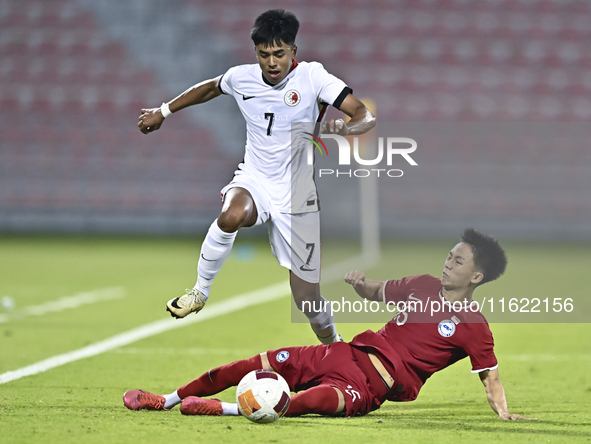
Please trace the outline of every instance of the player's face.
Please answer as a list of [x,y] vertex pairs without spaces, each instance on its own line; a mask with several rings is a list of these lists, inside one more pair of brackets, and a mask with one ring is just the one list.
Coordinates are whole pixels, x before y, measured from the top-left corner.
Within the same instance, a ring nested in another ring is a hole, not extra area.
[[476,267],[473,258],[472,248],[468,244],[462,243],[458,243],[450,252],[445,262],[441,280],[443,286],[447,289],[462,288],[466,288],[473,284],[477,284],[482,279],[483,275]]
[[266,79],[271,83],[276,84],[280,82],[286,77],[290,70],[297,51],[296,45],[291,46],[281,41],[280,46],[275,43],[271,46],[260,44],[255,47],[258,62]]

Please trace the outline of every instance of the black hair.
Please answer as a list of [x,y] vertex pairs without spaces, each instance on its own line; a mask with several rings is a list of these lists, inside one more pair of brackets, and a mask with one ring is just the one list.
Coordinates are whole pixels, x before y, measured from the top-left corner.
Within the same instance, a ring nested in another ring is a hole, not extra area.
[[294,45],[296,36],[299,29],[299,22],[294,14],[288,11],[280,9],[266,11],[257,17],[251,32],[251,38],[255,45],[263,44],[266,46],[272,46],[274,43],[280,45],[282,41],[289,45]]
[[468,244],[471,248],[474,262],[477,268],[485,275],[479,285],[495,280],[503,274],[506,268],[507,260],[505,253],[498,240],[491,236],[479,232],[471,228],[466,228],[460,238],[461,242]]

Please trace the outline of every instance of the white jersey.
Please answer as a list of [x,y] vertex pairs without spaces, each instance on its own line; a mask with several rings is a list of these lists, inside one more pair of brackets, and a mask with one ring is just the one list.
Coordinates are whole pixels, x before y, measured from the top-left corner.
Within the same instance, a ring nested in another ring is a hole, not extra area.
[[236,175],[247,174],[257,180],[268,192],[271,200],[279,212],[295,214],[318,211],[318,199],[314,178],[313,168],[307,164],[307,147],[313,143],[298,136],[298,144],[292,144],[292,123],[301,122],[321,122],[328,104],[339,108],[345,98],[351,91],[344,82],[327,72],[319,62],[302,62],[298,63],[294,61],[294,65],[289,73],[279,84],[273,85],[264,78],[262,70],[258,64],[236,66],[228,70],[223,76],[219,85],[221,92],[234,97],[246,121],[247,137],[244,161],[239,166]]

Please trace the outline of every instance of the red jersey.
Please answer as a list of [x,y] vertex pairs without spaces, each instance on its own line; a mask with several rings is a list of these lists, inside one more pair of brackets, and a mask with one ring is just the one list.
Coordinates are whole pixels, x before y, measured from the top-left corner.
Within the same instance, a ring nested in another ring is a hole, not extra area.
[[356,336],[350,343],[355,346],[367,346],[375,349],[378,356],[395,379],[395,386],[387,399],[394,401],[410,401],[416,399],[421,387],[432,374],[470,355],[473,373],[497,368],[498,364],[493,350],[494,344],[492,333],[485,318],[476,305],[466,306],[457,302],[455,307],[445,300],[441,293],[441,280],[429,275],[421,275],[387,281],[384,287],[384,303],[396,304],[401,309],[393,319],[376,333],[370,330]]

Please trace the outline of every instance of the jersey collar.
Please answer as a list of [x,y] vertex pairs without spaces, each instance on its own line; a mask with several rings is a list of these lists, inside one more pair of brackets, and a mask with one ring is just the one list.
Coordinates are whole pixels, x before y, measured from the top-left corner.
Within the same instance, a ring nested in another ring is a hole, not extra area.
[[292,71],[296,68],[298,64],[297,60],[294,59],[293,62],[292,66],[290,70],[284,79],[278,84],[274,84],[268,81],[261,69],[261,74],[263,82],[269,86],[274,87],[281,85],[287,78]]
[[[447,304],[454,305],[450,302],[443,296],[442,291],[443,287],[441,287],[439,291],[440,302],[443,304]],[[470,300],[470,302],[468,304],[467,301],[463,301],[463,308],[464,310],[468,310],[468,309],[474,301],[475,300]]]

